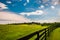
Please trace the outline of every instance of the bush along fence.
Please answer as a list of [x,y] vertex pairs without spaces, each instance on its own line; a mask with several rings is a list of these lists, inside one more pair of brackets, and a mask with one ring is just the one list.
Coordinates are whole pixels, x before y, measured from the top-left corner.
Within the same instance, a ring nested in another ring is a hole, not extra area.
[[47,40],[48,37],[50,33],[51,32],[58,27],[49,27],[44,29],[43,29],[35,32],[31,34],[26,36],[19,39],[17,40],[28,40],[34,36],[37,35],[37,39],[36,37],[35,40]]

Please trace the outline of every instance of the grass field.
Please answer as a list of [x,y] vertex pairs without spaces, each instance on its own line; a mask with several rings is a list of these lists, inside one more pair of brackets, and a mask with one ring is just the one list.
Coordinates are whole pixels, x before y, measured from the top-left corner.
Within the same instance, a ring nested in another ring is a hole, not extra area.
[[[30,25],[26,24],[21,24],[19,25],[0,25],[0,40],[17,40],[17,39],[25,36],[30,34],[34,32],[42,29],[47,27],[49,26],[43,26],[35,24]],[[31,40],[33,40],[32,38]]]
[[50,35],[49,39],[47,40],[60,40],[60,28],[58,28],[54,30]]

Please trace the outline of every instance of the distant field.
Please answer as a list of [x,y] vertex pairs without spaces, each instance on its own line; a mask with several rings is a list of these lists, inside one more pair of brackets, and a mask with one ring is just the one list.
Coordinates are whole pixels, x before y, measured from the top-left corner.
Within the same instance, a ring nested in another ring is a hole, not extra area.
[[[30,34],[34,32],[42,29],[47,27],[48,26],[43,26],[35,24],[27,25],[29,24],[21,24],[19,25],[0,25],[0,40],[15,40],[19,38],[23,37]],[[31,40],[32,40],[32,39],[31,38]]]

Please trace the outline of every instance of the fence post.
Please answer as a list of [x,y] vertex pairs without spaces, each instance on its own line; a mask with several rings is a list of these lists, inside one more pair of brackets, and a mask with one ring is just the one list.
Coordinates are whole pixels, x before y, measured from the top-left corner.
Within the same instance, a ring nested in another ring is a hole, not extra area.
[[37,39],[35,40],[39,40],[39,32],[37,32]]
[[47,36],[46,38],[46,28],[45,30],[45,40],[46,40]]
[[48,37],[50,32],[50,31],[48,27]]

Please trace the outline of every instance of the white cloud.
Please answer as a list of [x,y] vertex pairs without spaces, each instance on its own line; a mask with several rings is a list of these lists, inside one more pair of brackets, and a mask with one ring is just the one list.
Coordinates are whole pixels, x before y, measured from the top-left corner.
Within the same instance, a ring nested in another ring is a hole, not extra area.
[[13,2],[9,1],[5,1],[10,4]]
[[55,2],[54,5],[57,5],[58,3],[59,2]]
[[25,12],[19,14],[23,15],[28,15],[26,16],[35,15],[40,15],[44,14],[44,11],[40,10],[38,10],[34,12],[27,12],[23,13]]
[[46,6],[42,5],[38,8],[44,8]]
[[27,3],[29,3],[29,0],[27,0]]
[[55,9],[55,6],[51,6],[52,9]]
[[24,6],[28,5],[26,4],[28,3],[24,3]]
[[4,5],[6,4],[0,2],[0,10],[4,9],[8,9],[8,7],[5,7],[8,5]]
[[42,0],[44,4],[45,3],[49,1],[50,0]]
[[25,0],[28,2],[26,3],[26,2],[22,5],[26,6],[27,4],[28,3],[29,3],[29,0]]
[[[56,22],[60,22],[60,17],[55,17],[44,20],[43,19],[37,20],[30,20],[21,15],[18,15],[11,12],[0,12],[0,24],[4,24],[11,23],[19,23],[30,22],[34,22],[45,23],[43,22],[49,23]],[[33,14],[35,15],[39,14],[37,13],[38,14]],[[25,15],[25,14],[24,13],[24,15]]]
[[52,2],[52,5],[58,5],[60,2],[59,0],[52,0],[51,4]]
[[0,24],[3,23],[21,23],[28,22],[31,21],[23,16],[15,14],[11,12],[0,12]]

